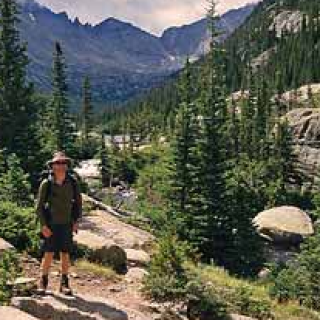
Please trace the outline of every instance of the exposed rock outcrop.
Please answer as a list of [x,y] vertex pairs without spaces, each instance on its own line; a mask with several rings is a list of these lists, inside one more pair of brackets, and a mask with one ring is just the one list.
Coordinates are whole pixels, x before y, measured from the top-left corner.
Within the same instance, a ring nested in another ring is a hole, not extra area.
[[320,84],[316,83],[312,84],[302,86],[296,90],[291,90],[284,93],[281,97],[281,102],[287,105],[297,104],[304,107],[311,107],[310,104],[310,92],[316,99],[320,92]]
[[[320,167],[320,108],[297,108],[287,113],[285,116],[292,131],[294,143],[294,150],[297,157],[297,161],[296,166],[297,170],[303,177],[308,179],[313,185],[316,180],[316,177]],[[301,97],[301,101],[305,100],[304,94]],[[319,88],[320,93],[320,85]]]
[[89,258],[94,261],[99,262],[103,264],[112,266],[115,270],[124,271],[128,261],[133,265],[137,266],[145,265],[149,262],[150,258],[149,254],[146,251],[154,239],[154,237],[149,233],[127,224],[121,221],[112,214],[105,211],[96,210],[84,217],[81,223],[79,232],[75,235],[74,239],[77,244],[87,249],[89,253]]
[[285,118],[287,119],[289,124],[292,129],[292,131],[294,138],[297,143],[302,143],[306,145],[320,146],[320,109],[306,108],[299,108],[291,111],[286,114]]
[[283,11],[276,15],[273,22],[270,26],[269,30],[275,30],[276,32],[277,37],[281,37],[284,31],[285,32],[293,32],[295,33],[299,31],[301,27],[302,17],[302,13],[299,11],[295,11],[283,10]]

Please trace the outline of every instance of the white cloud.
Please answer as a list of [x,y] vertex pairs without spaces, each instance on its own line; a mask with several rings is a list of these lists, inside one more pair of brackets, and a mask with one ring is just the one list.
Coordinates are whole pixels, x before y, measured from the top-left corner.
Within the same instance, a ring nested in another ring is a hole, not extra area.
[[[40,3],[47,6],[56,12],[66,11],[71,18],[79,17],[82,22],[89,22],[93,24],[99,23],[109,17],[114,17],[118,19],[130,22],[148,31],[159,34],[166,28],[170,26],[178,26],[192,22],[204,17],[207,5],[207,0],[36,0]],[[249,2],[256,2],[257,0],[222,0],[218,5],[218,10],[221,14],[229,9],[239,7]]]

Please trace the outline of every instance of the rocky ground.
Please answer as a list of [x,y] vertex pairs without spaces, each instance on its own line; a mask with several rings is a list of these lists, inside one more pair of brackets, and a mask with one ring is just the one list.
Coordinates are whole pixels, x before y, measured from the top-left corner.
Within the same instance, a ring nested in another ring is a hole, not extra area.
[[[17,319],[22,320],[124,320],[186,320],[184,307],[156,303],[147,298],[142,291],[143,278],[147,272],[147,267],[151,257],[154,238],[150,233],[123,222],[119,217],[110,212],[103,210],[96,203],[93,208],[91,203],[91,208],[87,209],[80,225],[79,233],[74,237],[79,246],[87,248],[90,255],[73,262],[70,271],[70,282],[74,293],[73,297],[67,297],[58,293],[60,280],[59,261],[55,260],[50,272],[49,293],[44,297],[36,294],[36,284],[39,280],[40,268],[40,261],[26,255],[20,256],[20,263],[23,269],[23,278],[18,280],[18,289],[11,303],[11,307],[0,307],[0,320],[7,320]],[[278,224],[270,224],[273,211],[264,212],[260,215],[272,215],[269,219],[258,222],[263,231],[267,230],[267,235],[274,237],[274,230],[277,230],[276,237],[285,236],[285,240],[291,239],[290,234],[302,232],[290,225],[283,226]],[[90,269],[90,266],[97,266],[104,263],[106,256],[114,255],[126,265],[126,271],[118,274],[108,268]],[[299,219],[299,228],[305,224],[308,230],[313,227],[308,225],[309,219],[305,213],[300,211],[296,213]],[[14,249],[11,245],[0,239],[0,252]],[[291,216],[299,209],[282,207],[273,210],[285,210]],[[233,314],[230,319],[235,320],[251,320],[248,318]],[[19,290],[19,286],[24,287],[24,283],[28,283],[30,290]],[[98,260],[91,264],[91,255]],[[87,206],[90,199],[85,197],[85,203]],[[111,251],[110,248],[117,248]],[[273,237],[270,241],[274,241]]]
[[[26,256],[20,258],[24,278],[18,281],[27,282],[31,287],[26,297],[17,295],[11,300],[14,308],[0,307],[0,320],[10,319],[33,320],[32,315],[35,319],[52,320],[80,320],[84,319],[145,320],[159,319],[166,306],[153,303],[144,296],[141,291],[143,277],[147,273],[146,267],[150,259],[151,244],[154,240],[153,236],[149,233],[127,224],[107,211],[97,210],[91,210],[85,214],[81,223],[79,232],[75,237],[76,242],[94,252],[99,252],[99,257],[103,260],[105,254],[109,254],[109,251],[103,249],[111,245],[119,248],[125,252],[127,269],[125,273],[120,275],[113,273],[109,275],[85,269],[74,261],[70,270],[70,281],[74,293],[74,297],[66,297],[58,293],[60,280],[59,267],[59,261],[55,260],[50,273],[49,294],[44,297],[38,296],[33,287],[39,281],[40,267],[40,262],[36,259]],[[3,241],[3,251],[13,249],[10,245]],[[27,313],[18,313],[18,309]]]
[[[59,263],[55,260],[50,275],[50,283],[48,292],[46,296],[39,296],[35,292],[29,296],[16,296],[11,301],[11,307],[0,307],[0,320],[10,320],[14,319],[21,320],[128,320],[187,320],[187,318],[177,311],[177,306],[173,307],[169,304],[159,304],[151,301],[141,292],[142,284],[142,279],[146,272],[144,268],[130,267],[125,275],[117,276],[111,279],[107,279],[101,276],[88,272],[84,272],[75,265],[71,266],[70,279],[73,290],[73,297],[64,296],[58,292],[59,284]],[[24,275],[29,279],[39,279],[39,262],[34,259],[25,257],[20,260],[24,269]],[[231,315],[229,320],[255,320],[248,317],[237,315]]]
[[[158,318],[159,312],[152,308],[152,303],[140,292],[143,275],[147,272],[143,269],[135,267],[129,268],[127,274],[115,276],[111,279],[79,269],[76,265],[72,266],[70,272],[70,280],[74,293],[74,298],[66,298],[58,293],[60,277],[59,272],[59,262],[55,261],[50,276],[49,294],[47,297],[15,298],[12,302],[20,308],[42,318],[51,312],[53,307],[58,314],[62,309],[66,313],[68,308],[75,308],[81,310],[85,313],[94,314],[101,312],[101,317],[91,319],[117,319],[148,320]],[[25,277],[38,279],[39,271],[39,262],[32,259],[24,259],[23,264],[23,268],[25,272]],[[71,319],[83,319],[78,314],[77,317]],[[66,315],[60,319],[68,319]]]
[[[127,270],[126,274],[107,276],[78,267],[76,261],[72,266],[70,272],[70,280],[74,293],[74,298],[66,298],[58,293],[60,277],[59,270],[59,261],[55,260],[50,273],[49,295],[45,297],[34,296],[26,298],[14,298],[12,303],[17,307],[40,319],[70,319],[74,320],[81,319],[109,319],[148,320],[158,318],[161,311],[151,307],[152,303],[141,293],[142,281],[143,277],[147,272],[145,268],[150,259],[149,251],[153,238],[151,234],[127,224],[106,211],[98,210],[92,210],[85,215],[81,222],[79,232],[75,237],[76,242],[88,248],[94,252],[99,250],[102,260],[104,255],[109,253],[100,249],[111,244],[120,248],[127,254]],[[23,277],[39,279],[40,262],[29,257],[22,257],[21,262],[24,272]]]

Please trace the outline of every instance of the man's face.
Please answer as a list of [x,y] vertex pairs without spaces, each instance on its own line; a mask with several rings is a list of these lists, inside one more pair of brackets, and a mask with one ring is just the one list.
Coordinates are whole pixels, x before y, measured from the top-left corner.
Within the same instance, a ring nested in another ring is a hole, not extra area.
[[58,161],[52,164],[52,167],[54,174],[61,175],[65,174],[67,170],[67,163],[68,162],[60,160],[62,161]]

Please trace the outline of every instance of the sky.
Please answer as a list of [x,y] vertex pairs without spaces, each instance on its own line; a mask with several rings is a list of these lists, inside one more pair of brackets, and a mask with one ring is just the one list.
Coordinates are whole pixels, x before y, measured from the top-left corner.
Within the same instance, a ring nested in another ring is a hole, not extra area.
[[[141,28],[154,34],[159,35],[168,27],[181,25],[191,23],[200,19],[205,15],[207,4],[207,0],[38,0],[36,1],[48,7],[55,12],[66,11],[71,19],[78,17],[82,23],[88,22],[92,24],[96,24],[110,17],[114,17],[123,21],[129,22]],[[257,2],[257,0],[221,0],[217,8],[218,13],[223,13],[232,8],[237,8],[251,2]]]

